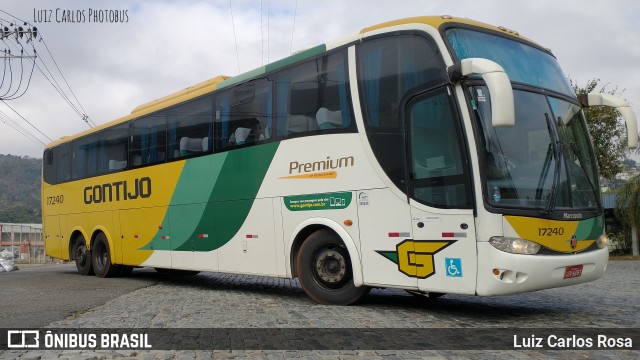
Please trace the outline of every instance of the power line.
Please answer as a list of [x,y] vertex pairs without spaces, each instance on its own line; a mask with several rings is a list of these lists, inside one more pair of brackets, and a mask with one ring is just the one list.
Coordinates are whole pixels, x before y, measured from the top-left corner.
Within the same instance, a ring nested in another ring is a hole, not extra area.
[[238,73],[240,73],[240,66],[238,50],[237,38],[236,35],[234,18],[233,13],[232,4],[232,0],[229,0],[229,4],[231,15],[232,25],[234,37],[235,46],[236,54],[237,61]]
[[33,133],[26,129],[6,114],[0,110],[0,121],[13,129],[31,141],[35,143],[40,146],[46,146],[46,144],[35,136]]
[[271,62],[270,61],[270,0],[267,0],[267,63]]
[[[25,21],[24,28],[15,21],[12,22],[0,17],[0,38],[4,44],[9,46],[14,42],[20,47],[17,52],[7,48],[2,52],[0,58],[4,59],[3,77],[0,89],[5,89],[4,93],[0,94],[0,99],[5,100],[11,100],[19,98],[26,93],[31,83],[31,79],[33,74],[33,66],[25,82],[25,68],[24,59],[34,59],[37,55],[32,41],[38,36],[37,28],[28,26]],[[32,54],[22,44],[25,39],[27,44],[31,43]],[[19,60],[19,66],[14,71],[13,63],[15,61]],[[19,74],[19,80],[14,83],[14,72]],[[7,79],[7,67],[9,71],[8,85],[4,86]],[[14,40],[7,44],[7,40]]]
[[49,49],[44,38],[41,37],[42,43],[43,43],[53,62],[65,83],[82,111],[83,119],[90,127],[97,125],[91,121],[86,112],[77,98],[74,92],[63,74],[54,58]]
[[[0,39],[6,47],[4,53],[0,52],[0,56],[3,60],[3,74],[0,86],[4,93],[0,95],[0,101],[28,125],[24,126],[18,121],[14,119],[4,111],[0,110],[0,121],[34,143],[44,147],[46,143],[40,138],[52,141],[52,139],[5,101],[17,99],[24,95],[29,87],[36,68],[81,118],[86,123],[91,127],[93,123],[89,118],[59,66],[48,46],[35,26],[8,13],[2,9],[0,12],[9,15],[13,20],[8,20],[0,17]],[[50,71],[44,59],[38,56],[35,46],[37,37],[44,46],[59,75],[75,100],[75,104],[57,80],[55,75]],[[25,60],[31,61],[32,65],[27,77],[25,73]],[[19,69],[15,64],[19,58]],[[25,39],[30,48],[25,47]],[[43,66],[38,65],[38,58]],[[5,85],[8,80],[8,86]]]
[[261,0],[260,3],[260,20],[261,20],[260,24],[261,44],[261,66],[265,65],[264,64],[264,43],[263,24],[263,0]]
[[[92,127],[96,125],[89,117],[63,73],[48,46],[44,37],[40,33],[39,40],[43,45],[50,58],[69,91],[75,102],[66,94],[66,92],[56,79],[56,76],[52,73],[42,57],[36,57],[32,59],[34,65],[53,87],[88,126]],[[24,23],[24,26],[30,25],[26,30],[19,27],[16,39],[20,36],[20,31],[23,31],[23,34],[28,34],[32,37],[26,41],[29,43],[30,39],[35,57],[36,52],[33,39],[35,39],[37,34],[37,29],[25,21],[3,10],[0,10],[2,13],[6,14],[12,18]],[[36,62],[36,59],[40,59],[40,62],[45,69],[49,76],[42,69]],[[0,18],[0,21],[11,22],[4,19]],[[24,51],[24,47],[18,42],[17,42],[22,48]],[[11,25],[15,22],[14,20]]]
[[[91,127],[91,124],[87,123],[86,115],[77,107],[64,91],[49,69],[42,57],[30,57],[31,61],[33,62],[34,66],[53,87],[61,96],[78,116],[86,123]],[[45,72],[36,61],[38,58],[46,70],[46,74]],[[11,44],[8,45],[11,46]],[[34,51],[35,54],[35,48]]]
[[293,47],[295,28],[296,18],[297,14],[298,4],[298,0],[296,0],[296,2],[294,14],[291,39],[290,55],[293,54]]
[[30,122],[23,116],[19,113],[5,101],[1,99],[2,103],[3,103],[8,107],[16,114],[32,127],[42,135],[50,141],[52,141],[53,140],[46,135]]

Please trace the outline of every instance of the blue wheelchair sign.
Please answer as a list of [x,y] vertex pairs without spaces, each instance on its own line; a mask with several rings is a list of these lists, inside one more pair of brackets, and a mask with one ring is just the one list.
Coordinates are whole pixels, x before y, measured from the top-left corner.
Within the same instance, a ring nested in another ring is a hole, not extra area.
[[460,258],[445,258],[446,276],[451,277],[462,277],[462,263]]

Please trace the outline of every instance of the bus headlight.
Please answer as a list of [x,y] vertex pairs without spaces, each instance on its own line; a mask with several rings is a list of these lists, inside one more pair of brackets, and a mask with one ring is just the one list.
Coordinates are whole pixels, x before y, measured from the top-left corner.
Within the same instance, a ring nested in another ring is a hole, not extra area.
[[608,245],[609,241],[609,240],[606,234],[602,234],[596,241],[597,247],[601,249],[606,247]]
[[493,246],[498,249],[509,253],[531,255],[536,254],[540,249],[540,245],[531,241],[519,238],[515,238],[498,236],[490,237],[489,243]]

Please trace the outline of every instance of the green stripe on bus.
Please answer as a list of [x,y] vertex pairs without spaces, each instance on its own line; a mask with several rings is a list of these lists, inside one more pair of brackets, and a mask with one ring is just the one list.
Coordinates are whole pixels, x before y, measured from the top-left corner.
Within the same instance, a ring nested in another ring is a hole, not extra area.
[[604,216],[597,216],[597,217],[585,220],[580,221],[575,233],[577,240],[596,240],[603,233],[604,229]]
[[274,62],[265,66],[266,72],[270,72],[293,64],[306,59],[311,58],[326,52],[326,44],[322,44],[297,53],[293,55],[280,60]]
[[253,78],[258,76],[264,74],[266,68],[263,66],[250,71],[231,78],[218,83],[216,89],[220,89],[229,86],[234,85]]
[[[275,142],[236,150],[221,154],[188,160],[183,170],[164,222],[170,224],[171,241],[163,240],[159,233],[147,244],[142,249],[185,251],[212,251],[228,243],[238,231],[245,221],[279,145]],[[193,200],[208,198],[205,204]]]
[[220,89],[244,82],[245,81],[258,77],[263,74],[286,67],[293,64],[304,60],[308,58],[311,58],[326,52],[326,44],[322,44],[305,50],[285,58],[236,76],[218,83],[216,89]]

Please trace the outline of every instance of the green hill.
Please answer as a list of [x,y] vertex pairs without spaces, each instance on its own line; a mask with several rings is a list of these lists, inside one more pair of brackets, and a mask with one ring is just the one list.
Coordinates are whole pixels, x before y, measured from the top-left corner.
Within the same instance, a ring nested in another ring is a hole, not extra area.
[[42,160],[34,158],[0,154],[0,223],[4,222],[13,223],[41,223],[41,202],[40,198],[41,190],[41,168]]

